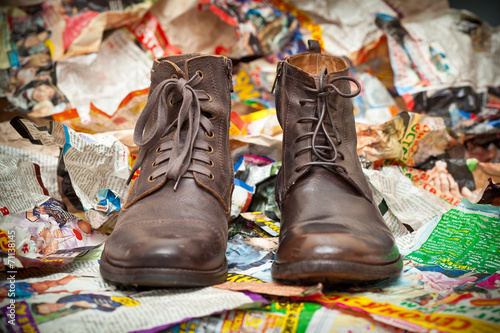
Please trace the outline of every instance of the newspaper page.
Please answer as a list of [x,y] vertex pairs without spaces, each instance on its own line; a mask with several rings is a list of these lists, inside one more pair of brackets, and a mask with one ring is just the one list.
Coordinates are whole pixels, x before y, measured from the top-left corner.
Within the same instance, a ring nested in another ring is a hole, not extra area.
[[141,18],[151,7],[152,1],[129,0],[129,1],[116,0],[108,2],[85,2],[69,2],[58,0],[44,1],[42,16],[46,26],[51,31],[50,46],[53,59],[58,61],[64,59],[88,53],[97,52],[101,43],[103,34],[105,30],[116,28],[120,26],[133,23]]
[[275,237],[279,236],[280,230],[280,222],[271,219],[263,213],[258,211],[251,212],[239,214],[245,219],[251,221],[262,229],[271,236]]
[[492,178],[496,182],[500,182],[500,164],[498,163],[479,162],[477,160],[473,161],[474,165],[473,174],[474,180],[476,187],[476,189],[481,188],[487,183],[489,178]]
[[42,265],[62,265],[68,263],[83,252],[103,243],[108,236],[96,230],[87,222],[67,212],[61,201],[50,198],[44,202],[31,208],[25,212],[0,217],[0,228],[1,250],[10,255],[3,258],[4,265],[11,269],[17,268],[38,267]]
[[20,117],[13,120],[13,124],[20,134],[36,143],[55,146],[62,148],[62,155],[74,189],[85,210],[95,210],[107,214],[119,210],[127,194],[127,187],[126,183],[130,170],[130,153],[127,147],[113,136],[102,134],[90,135],[76,132],[62,124],[52,121],[50,129],[38,127],[33,123]]
[[401,19],[401,26],[406,31],[401,44],[389,33],[388,37],[392,66],[395,73],[397,91],[401,95],[408,93],[414,94],[431,88],[436,89],[469,85],[476,91],[485,91],[488,87],[500,85],[500,67],[496,61],[496,56],[500,50],[499,30],[491,27],[485,22],[480,20],[474,15],[468,12],[454,9],[434,13],[434,15],[423,15]]
[[254,239],[260,237],[264,239],[273,238],[261,228],[252,222],[247,220],[240,216],[236,217],[238,218],[233,219],[229,225],[228,232],[228,239],[243,239],[250,238]]
[[447,0],[422,0],[418,1],[392,0],[385,0],[391,7],[394,10],[398,13],[400,17],[412,17],[417,15],[421,15],[427,13],[433,13],[438,12],[449,9],[450,5]]
[[250,186],[243,181],[235,177],[234,182],[234,186],[232,195],[231,200],[231,211],[230,215],[232,219],[236,219],[240,214],[241,212],[245,212],[248,208],[252,200],[252,196],[254,192],[254,188]]
[[89,113],[92,104],[110,116],[115,112],[126,95],[130,92],[147,88],[150,84],[150,69],[153,61],[133,42],[133,37],[129,38],[129,32],[124,28],[113,32],[101,45],[98,53],[82,55],[59,61],[56,70],[58,86],[68,98],[71,104],[78,112],[84,123],[90,121]]
[[246,310],[235,310],[208,317],[193,319],[167,329],[165,333],[198,332],[212,333],[233,332],[276,333],[281,332],[304,332],[308,333],[325,332],[387,332],[392,333],[404,331],[385,324],[374,322],[369,319],[358,316],[354,317],[339,310],[326,308],[314,303],[296,303],[288,301],[276,301],[270,304],[266,309]]
[[[233,102],[239,102],[258,110],[275,108],[274,98],[269,98],[271,94],[276,74],[276,67],[278,59],[274,57],[274,61],[270,58],[266,59],[258,59],[247,63],[243,63],[238,67],[238,71],[233,77],[233,83],[234,93],[232,97]],[[260,132],[254,124],[251,132],[255,134]],[[258,115],[258,111],[244,116],[254,117]],[[268,121],[267,126],[271,126],[276,125],[273,121]]]
[[61,199],[58,188],[57,177],[58,158],[22,149],[6,146],[0,144],[0,155],[16,158],[20,160],[27,161],[37,164],[40,168],[40,172],[43,184],[48,191],[50,197]]
[[45,201],[49,198],[49,194],[42,181],[40,171],[40,167],[36,164],[6,155],[0,154],[0,217],[18,213],[24,212]]
[[[148,32],[164,33],[168,38],[167,52],[174,53],[178,50],[183,53],[197,52],[207,54],[226,54],[233,45],[238,42],[238,36],[235,32],[235,27],[225,22],[210,10],[203,10],[200,4],[200,0],[185,0],[183,1],[159,1],[156,5],[152,7],[150,12],[158,21],[159,25],[158,29],[147,31]],[[147,42],[154,42],[153,38],[149,37]]]
[[[281,161],[276,162],[267,157],[244,154],[234,163],[235,179],[235,187],[232,198],[231,217],[234,219],[249,209],[253,211],[257,211],[261,210],[275,218],[279,219],[280,214],[279,209],[274,197],[274,193],[275,177],[281,166]],[[277,236],[276,232],[271,232],[269,236]],[[264,224],[256,226],[259,228]],[[255,222],[256,219],[250,219]]]
[[60,154],[60,150],[59,147],[51,146],[34,145],[30,144],[28,140],[22,137],[13,127],[8,120],[4,122],[0,122],[0,145],[16,148],[45,155],[48,155],[53,157],[58,158]]
[[378,125],[388,121],[400,111],[400,110],[393,98],[390,94],[388,90],[381,81],[376,76],[366,72],[362,72],[356,75],[356,76],[363,89],[360,94],[353,101],[355,119],[356,123],[360,123]]
[[422,163],[428,158],[432,156],[438,156],[444,153],[450,144],[451,137],[448,133],[444,120],[440,117],[431,117],[416,113],[404,111],[398,114],[385,123],[378,125],[356,124],[357,140],[357,150],[358,156],[362,156],[368,161],[375,162],[376,168],[382,165],[395,164],[400,165],[413,166]]
[[272,136],[264,134],[256,134],[252,135],[230,135],[230,141],[233,159],[238,159],[245,154],[268,157],[276,161],[281,159],[282,139],[282,135]]
[[[455,206],[460,203],[461,198],[463,197],[461,193],[457,189],[453,191],[445,191],[436,183],[436,179],[439,179],[443,175],[448,176],[449,174],[446,170],[442,171],[441,163],[436,162],[436,166],[432,170],[425,171],[409,167],[399,166],[400,169],[403,174],[412,180],[415,185],[429,192],[446,201],[452,205]],[[443,165],[446,167],[446,164]]]
[[374,201],[378,208],[383,218],[389,229],[394,236],[396,240],[401,237],[408,235],[408,230],[400,219],[396,216],[392,210],[388,205],[382,193],[374,187],[374,186],[369,180],[370,187],[372,191]]
[[499,278],[498,274],[489,276],[484,279],[483,275],[472,274],[466,271],[440,271],[434,267],[419,266],[415,267],[405,266],[404,272],[398,280],[390,285],[385,284],[373,285],[367,288],[354,290],[348,290],[320,295],[296,298],[291,298],[297,301],[308,301],[317,302],[330,309],[341,309],[345,311],[353,311],[361,316],[368,317],[380,323],[411,332],[427,332],[435,330],[442,332],[486,332],[493,333],[498,331],[498,317],[497,313],[500,309],[497,299],[499,295],[498,287],[492,287],[491,281]]
[[382,31],[378,29],[374,23],[374,18],[376,13],[381,13],[393,16],[397,16],[396,12],[387,4],[382,0],[374,1],[353,0],[349,1],[328,1],[328,2],[317,0],[313,1],[307,0],[292,0],[291,3],[309,15],[313,21],[321,27],[325,51],[330,54],[339,56],[348,55],[360,49],[371,42],[378,39],[383,35]]
[[46,117],[58,112],[64,111],[68,106],[68,101],[57,87],[54,79],[55,71],[55,63],[51,57],[50,42],[50,32],[45,29],[44,23],[40,16],[41,6],[34,6],[21,8],[11,7],[20,5],[18,0],[9,7],[4,7],[1,11],[2,22],[7,22],[2,31],[9,37],[1,39],[3,44],[2,53],[8,52],[9,65],[3,73],[7,75],[2,80],[1,95],[7,98],[10,103],[4,110],[9,111],[17,111],[23,113],[29,113],[33,117]]
[[[111,117],[103,111],[98,109],[94,104],[91,104],[89,114],[90,121],[83,123],[82,119],[76,110],[72,109],[66,112],[59,113],[52,116],[53,120],[60,122],[72,128],[77,131],[92,134],[107,132],[112,131],[118,132],[133,131],[133,130],[142,110],[146,104],[149,88],[130,92],[120,103],[116,111]],[[135,146],[133,140],[129,139],[130,144],[123,142],[130,146]]]
[[492,178],[489,178],[483,187],[479,192],[477,201],[474,203],[483,204],[488,204],[494,206],[500,206],[500,182],[494,183]]
[[399,168],[395,166],[387,166],[379,170],[372,170],[364,169],[365,174],[374,188],[381,193],[388,206],[394,214],[400,221],[409,226],[415,231],[432,220],[433,217],[443,214],[450,209],[452,205],[423,189],[415,186],[409,178],[402,174]]
[[231,263],[229,267],[229,273],[236,274],[240,274],[250,276],[264,282],[270,282],[273,280],[271,274],[271,266],[274,259],[274,253],[271,251],[260,250],[250,246],[242,240],[238,239],[233,239],[228,241],[226,253],[227,260]]
[[[203,0],[199,2],[199,8],[203,10],[210,10],[224,22],[235,28],[234,33],[240,38],[232,45],[228,55],[231,58],[236,59],[248,57],[263,56],[276,52],[290,44],[293,39],[298,40],[294,34],[298,26],[297,18],[279,10],[270,2],[266,1],[234,2],[229,5],[225,2]],[[223,47],[216,46],[216,50]]]
[[492,274],[500,271],[500,256],[497,246],[497,241],[500,236],[500,227],[499,223],[500,207],[488,205],[474,204],[464,198],[461,203],[441,216],[435,218],[419,233],[416,243],[412,248],[404,252],[406,257],[420,264],[437,265],[447,269],[461,269]]
[[[0,55],[0,70],[4,70],[12,66],[9,60],[9,56],[12,52],[12,45],[10,39],[10,35],[8,26],[8,22],[5,18],[0,21],[0,39],[3,45],[3,49]],[[0,14],[2,17],[6,17],[8,13],[8,8],[1,8]],[[4,93],[0,87],[0,94]]]
[[[66,272],[60,271],[47,275],[25,278],[21,281],[10,279],[8,283],[1,283],[0,288],[8,292],[10,288],[16,297],[1,299],[0,308],[7,320],[8,327],[14,331],[21,327],[26,331],[28,328],[33,332],[104,332],[117,333],[122,332],[159,330],[180,322],[256,303],[256,307],[268,301],[256,294],[235,292],[213,288],[137,290],[133,289],[118,289],[102,280],[98,272],[99,264],[97,260],[83,260],[70,264],[65,268]],[[18,272],[14,277],[20,280],[25,273]]]
[[248,291],[260,294],[265,294],[269,295],[287,297],[296,296],[296,297],[319,293],[323,287],[320,283],[314,286],[295,286],[273,281],[270,282],[252,281],[245,280],[247,281],[239,281],[235,282],[231,281],[227,281],[221,284],[212,287],[225,290],[240,291]]
[[[28,321],[41,332],[107,332],[114,333],[135,331],[140,332],[155,328],[164,328],[194,317],[200,317],[254,303],[256,301],[266,301],[261,297],[255,294],[247,294],[208,287],[204,288],[183,290],[175,289],[158,289],[149,291],[137,292],[118,291],[114,292],[86,293],[63,293],[33,297],[28,300],[22,300],[15,303],[16,324]],[[6,312],[6,307],[2,307],[2,311]]]

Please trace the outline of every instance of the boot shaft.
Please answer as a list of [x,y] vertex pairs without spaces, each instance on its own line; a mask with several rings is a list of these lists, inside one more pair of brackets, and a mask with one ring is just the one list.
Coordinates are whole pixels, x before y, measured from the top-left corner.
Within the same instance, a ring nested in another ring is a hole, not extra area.
[[281,204],[292,186],[300,178],[310,176],[322,167],[325,172],[332,171],[350,185],[364,197],[371,201],[371,192],[362,171],[356,152],[357,141],[352,103],[350,99],[359,92],[351,93],[351,82],[360,83],[349,77],[349,64],[343,58],[321,54],[319,45],[312,44],[309,52],[304,52],[287,58],[278,64],[276,83],[276,103],[277,115],[284,132],[283,141],[282,164],[276,187],[276,201]]
[[[231,62],[227,57],[195,54],[185,54],[155,59],[151,72],[151,82],[148,102],[143,112],[143,119],[138,121],[133,138],[140,147],[139,156],[134,169],[140,168],[141,175],[136,179],[127,199],[125,209],[149,194],[165,186],[182,186],[182,178],[194,178],[199,187],[206,190],[220,201],[226,211],[229,211],[233,172],[229,144],[229,129],[231,104],[230,93],[232,89]],[[183,152],[187,153],[183,159],[174,159]]]

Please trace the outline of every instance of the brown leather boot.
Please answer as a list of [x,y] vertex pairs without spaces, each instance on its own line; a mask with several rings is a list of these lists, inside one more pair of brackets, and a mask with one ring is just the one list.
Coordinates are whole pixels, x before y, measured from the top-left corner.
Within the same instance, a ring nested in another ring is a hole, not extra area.
[[231,196],[233,185],[233,173],[228,134],[230,113],[231,61],[226,57],[195,54],[187,54],[156,59],[152,69],[150,90],[148,102],[139,118],[135,129],[134,140],[140,147],[139,155],[132,172],[140,168],[140,174],[133,184],[125,204],[120,212],[116,227],[105,245],[100,264],[101,273],[107,280],[123,284],[151,286],[204,286],[224,282],[226,278],[227,264],[225,255]]
[[[341,283],[381,279],[396,275],[402,270],[402,261],[393,237],[374,202],[356,153],[357,140],[351,98],[359,94],[360,84],[349,76],[349,65],[344,59],[321,54],[318,41],[309,41],[309,51],[289,57],[278,65],[276,97],[276,106],[280,123],[284,131],[282,162],[277,181],[275,194],[281,210],[281,230],[277,255],[272,267],[273,278],[308,282]],[[358,86],[358,92],[352,93],[350,87],[352,81]]]

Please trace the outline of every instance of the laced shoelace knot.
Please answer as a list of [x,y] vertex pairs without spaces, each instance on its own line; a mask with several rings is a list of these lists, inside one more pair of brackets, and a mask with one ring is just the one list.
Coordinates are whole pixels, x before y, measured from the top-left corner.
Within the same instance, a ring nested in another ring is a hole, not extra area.
[[[208,156],[214,152],[213,148],[207,141],[196,139],[201,128],[209,140],[215,137],[210,119],[201,111],[200,100],[212,101],[211,97],[207,92],[195,88],[203,79],[203,74],[200,70],[188,80],[175,74],[169,79],[164,80],[157,85],[149,96],[148,101],[137,121],[134,133],[134,141],[140,148],[139,155],[134,165],[127,183],[129,183],[133,175],[142,165],[147,153],[156,145],[156,158],[152,165],[153,171],[148,178],[148,182],[154,182],[158,177],[165,175],[167,179],[175,180],[174,191],[182,177],[193,177],[193,172],[204,175],[211,181],[214,177],[208,168],[215,166],[213,160]],[[168,126],[167,110],[182,101],[176,119]],[[175,130],[172,141],[160,142],[166,137]],[[146,129],[149,119],[155,119],[151,122],[150,127]],[[196,164],[192,161],[200,161],[204,164]]]

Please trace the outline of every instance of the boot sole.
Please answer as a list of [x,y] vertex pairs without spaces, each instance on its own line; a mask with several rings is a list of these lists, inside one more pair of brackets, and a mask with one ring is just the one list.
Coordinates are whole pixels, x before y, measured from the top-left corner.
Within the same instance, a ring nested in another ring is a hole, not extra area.
[[311,283],[336,284],[349,284],[376,281],[397,276],[401,272],[403,265],[401,256],[395,261],[385,265],[373,265],[351,262],[331,260],[319,260],[303,261],[283,264],[273,263],[271,270],[273,278],[280,280],[286,283],[294,282],[298,282],[307,284]]
[[226,281],[228,268],[226,260],[220,268],[210,271],[200,271],[176,268],[130,268],[113,266],[108,262],[103,254],[100,261],[100,272],[104,279],[114,283],[130,286],[161,287],[204,287],[222,283]]

